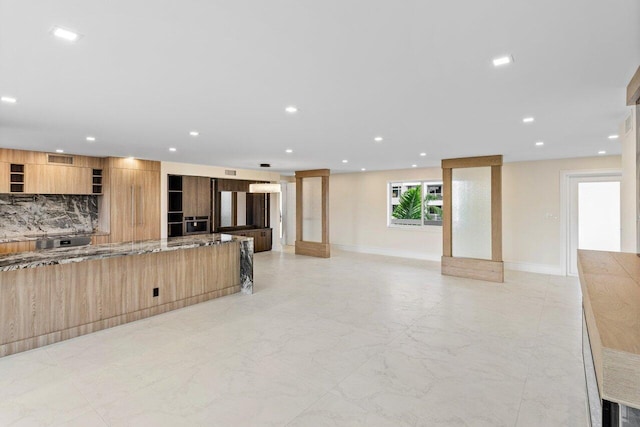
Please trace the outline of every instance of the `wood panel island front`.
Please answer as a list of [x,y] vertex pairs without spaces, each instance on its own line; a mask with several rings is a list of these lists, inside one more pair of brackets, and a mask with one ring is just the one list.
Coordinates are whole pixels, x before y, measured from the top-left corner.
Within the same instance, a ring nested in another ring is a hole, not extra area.
[[253,240],[245,237],[220,234],[209,235],[124,243],[116,243],[74,248],[63,248],[4,255],[0,255],[0,357],[38,347],[238,292],[253,293]]

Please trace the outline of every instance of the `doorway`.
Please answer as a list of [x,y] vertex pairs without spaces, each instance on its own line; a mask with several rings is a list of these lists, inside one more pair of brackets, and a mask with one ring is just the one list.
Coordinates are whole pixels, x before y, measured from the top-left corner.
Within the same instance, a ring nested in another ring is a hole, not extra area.
[[566,201],[566,268],[566,275],[578,276],[577,263],[577,250],[581,249],[620,252],[620,189],[621,175],[620,171],[595,171],[591,172],[565,173]]
[[296,237],[296,182],[282,182],[282,246],[294,246]]

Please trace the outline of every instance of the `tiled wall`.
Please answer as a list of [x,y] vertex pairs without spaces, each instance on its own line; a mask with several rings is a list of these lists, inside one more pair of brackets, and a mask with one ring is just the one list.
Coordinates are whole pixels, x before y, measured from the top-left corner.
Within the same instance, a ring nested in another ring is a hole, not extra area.
[[97,228],[98,218],[98,211],[97,196],[65,195],[0,195],[0,238],[5,237],[22,236],[33,234],[52,233],[50,234],[65,233],[73,234],[82,233],[91,233]]

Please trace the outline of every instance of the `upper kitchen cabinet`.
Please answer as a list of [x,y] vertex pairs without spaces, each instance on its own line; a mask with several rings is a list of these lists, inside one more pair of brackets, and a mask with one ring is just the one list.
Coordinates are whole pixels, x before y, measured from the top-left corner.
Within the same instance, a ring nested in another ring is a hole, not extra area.
[[108,180],[109,226],[111,242],[135,241],[160,238],[160,163],[142,160],[110,158],[103,179]]
[[9,193],[10,189],[10,163],[0,162],[0,193]]
[[0,193],[55,194],[73,194],[77,195],[100,194],[103,187],[94,185],[96,174],[101,175],[104,159],[94,157],[47,153],[18,150],[0,149]]
[[24,193],[35,194],[68,194],[85,195],[92,194],[93,189],[92,184],[92,168],[82,167],[42,164],[27,164],[25,167],[24,177],[25,181],[24,188]]
[[207,177],[183,176],[182,179],[182,192],[183,214],[187,217],[209,217],[211,210],[211,179]]

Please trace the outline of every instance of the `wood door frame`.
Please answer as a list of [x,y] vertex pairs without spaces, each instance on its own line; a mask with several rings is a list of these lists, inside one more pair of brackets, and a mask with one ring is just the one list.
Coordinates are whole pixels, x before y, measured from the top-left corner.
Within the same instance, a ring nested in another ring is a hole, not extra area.
[[[305,255],[326,258],[330,258],[329,225],[329,183],[330,169],[316,169],[318,170],[295,171],[296,185],[296,230],[295,253],[301,255]],[[303,230],[303,208],[302,204],[303,198],[303,189],[302,182],[303,178],[312,178],[315,177],[321,177],[322,219],[322,235],[321,242],[314,242],[304,241]]]
[[[443,159],[441,164],[443,172],[443,253],[441,263],[441,274],[460,277],[472,278],[504,283],[504,265],[502,257],[502,173],[503,155],[489,156],[448,159]],[[472,167],[491,167],[491,260],[458,257],[453,257],[452,238],[452,170],[456,168],[469,168]]]

